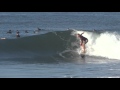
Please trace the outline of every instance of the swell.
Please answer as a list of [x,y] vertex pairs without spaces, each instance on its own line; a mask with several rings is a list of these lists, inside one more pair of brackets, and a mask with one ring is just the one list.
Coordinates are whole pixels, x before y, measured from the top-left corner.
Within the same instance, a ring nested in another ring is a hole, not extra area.
[[45,34],[29,36],[16,39],[10,39],[0,40],[0,59],[5,60],[13,60],[18,61],[16,60],[27,62],[28,60],[33,62],[53,62],[61,60],[63,60],[63,57],[60,56],[60,53],[65,50],[69,48],[70,46],[71,48],[71,42],[73,42],[77,39],[73,36],[71,36],[71,34],[72,30],[68,30],[66,31],[58,31],[50,32]]
[[68,42],[72,42],[70,41],[69,40],[71,36],[70,35],[71,31],[58,31],[56,32],[50,32],[45,34],[39,35],[30,36],[16,39],[11,39],[1,40],[0,43],[0,52],[7,52],[22,51],[39,51],[37,52],[46,51],[59,51],[63,50],[68,46],[66,46]]
[[[44,34],[29,36],[16,39],[10,39],[0,40],[0,58],[3,59],[8,59],[17,60],[21,59],[20,60],[42,62],[52,62],[57,61],[57,62],[61,60],[64,61],[69,60],[67,61],[72,61],[78,59],[78,60],[80,59],[79,54],[80,48],[79,43],[79,39],[74,36],[78,33],[80,33],[84,31],[80,30],[67,30],[65,31],[57,31],[49,32]],[[112,33],[106,31],[102,32],[96,31],[90,31],[84,30],[85,34],[84,32],[84,36],[88,38],[89,41],[86,46],[87,51],[87,55],[90,56],[105,57],[115,59],[120,59],[119,54],[120,50],[116,48],[119,48],[120,40],[120,35],[112,32]],[[115,51],[114,52],[114,53],[111,52]],[[117,49],[114,49],[115,48]]]

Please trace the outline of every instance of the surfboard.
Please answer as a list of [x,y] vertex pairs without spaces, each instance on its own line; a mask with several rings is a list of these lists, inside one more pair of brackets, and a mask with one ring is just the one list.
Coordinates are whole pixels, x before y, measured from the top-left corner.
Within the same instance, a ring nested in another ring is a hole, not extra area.
[[85,58],[85,53],[81,52],[83,53],[80,54],[81,58]]
[[7,38],[0,38],[1,39],[3,40]]

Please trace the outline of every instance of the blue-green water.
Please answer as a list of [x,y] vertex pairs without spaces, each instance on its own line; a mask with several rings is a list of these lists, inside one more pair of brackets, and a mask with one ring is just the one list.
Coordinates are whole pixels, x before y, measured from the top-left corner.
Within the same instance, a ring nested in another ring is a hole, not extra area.
[[[0,77],[3,78],[17,78],[15,77],[22,78],[60,78],[91,78],[95,77],[96,78],[110,78],[114,77],[119,78],[120,76],[120,54],[119,56],[120,50],[120,13],[118,12],[0,12],[0,69]],[[84,32],[83,36],[87,37],[89,41],[86,45],[86,50],[87,50],[85,58],[81,58],[80,53],[79,39],[76,37],[76,33],[81,33]],[[19,38],[16,37],[16,33],[17,29],[21,33]],[[11,29],[12,33],[6,33]],[[24,33],[26,29],[29,33]],[[40,31],[37,31],[39,27]]]

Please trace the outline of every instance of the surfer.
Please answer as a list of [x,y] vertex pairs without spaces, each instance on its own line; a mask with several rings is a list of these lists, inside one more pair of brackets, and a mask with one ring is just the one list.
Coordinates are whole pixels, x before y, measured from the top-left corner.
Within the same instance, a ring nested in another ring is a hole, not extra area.
[[12,33],[12,31],[10,30],[6,33]]
[[81,35],[85,33],[84,32],[80,34],[77,34],[77,35],[80,39],[80,46],[82,47],[83,51],[84,54],[85,52],[85,45],[88,41],[89,40],[85,37]]
[[17,29],[16,36],[16,37],[20,37],[19,32]]
[[25,29],[25,33],[28,33],[27,29],[26,31]]
[[36,29],[38,30],[34,30],[34,33],[37,33],[41,31],[41,29],[39,28]]

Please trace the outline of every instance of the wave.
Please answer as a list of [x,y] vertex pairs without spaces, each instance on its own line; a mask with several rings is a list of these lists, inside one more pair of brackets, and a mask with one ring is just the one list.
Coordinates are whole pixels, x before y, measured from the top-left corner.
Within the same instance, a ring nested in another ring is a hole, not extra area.
[[53,59],[57,60],[56,58],[62,59],[59,55],[59,53],[65,50],[70,47],[71,41],[72,43],[75,39],[75,37],[70,35],[72,31],[73,30],[69,30],[67,31],[57,31],[49,32],[45,34],[36,35],[30,36],[14,39],[8,39],[0,40],[0,58],[4,59],[9,58],[9,59],[12,58],[12,59],[16,58],[14,59],[23,58],[21,59],[26,58],[30,59],[30,58],[46,60],[53,60]]
[[117,32],[112,33],[107,31],[102,32],[98,31],[77,30],[76,30],[68,30],[64,31],[57,31],[49,32],[44,34],[29,36],[16,39],[10,39],[0,40],[0,58],[13,58],[11,59],[16,58],[14,59],[22,58],[26,59],[27,57],[30,61],[30,58],[33,58],[37,60],[40,59],[42,59],[42,61],[48,60],[52,61],[63,60],[63,59],[71,61],[77,57],[79,57],[80,51],[79,40],[76,36],[77,33],[81,33],[84,32],[84,34],[83,36],[87,37],[89,41],[86,45],[87,55],[90,56],[96,56],[103,57],[111,59],[120,59],[119,52],[120,54],[120,49],[119,51],[120,45],[120,34],[116,33]]
[[24,37],[16,39],[11,39],[1,40],[0,43],[1,47],[0,48],[0,52],[3,51],[20,51],[18,50],[22,51],[20,50],[27,51],[25,50],[30,51],[39,51],[37,52],[41,51],[39,52],[44,51],[50,51],[63,50],[67,47],[65,46],[66,42],[70,42],[69,41],[71,31],[58,31],[56,32],[51,32],[44,34],[40,35],[36,35],[32,36]]
[[[103,57],[111,59],[120,59],[119,52],[120,54],[120,48],[119,50],[120,46],[120,33],[115,31],[101,31],[103,32],[95,31],[91,32],[85,31],[85,32],[84,36],[88,38],[89,40],[88,44],[86,45],[87,51],[87,53],[88,55],[97,56]],[[82,31],[77,31],[77,33],[80,33],[84,31]]]

